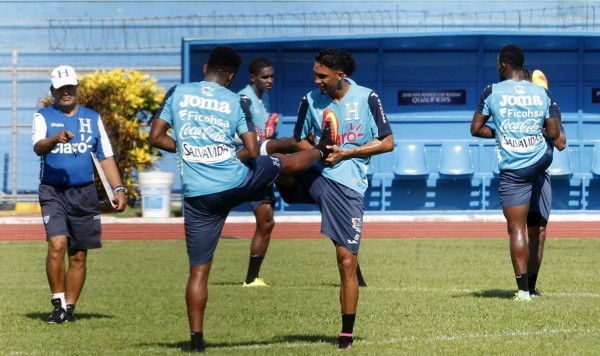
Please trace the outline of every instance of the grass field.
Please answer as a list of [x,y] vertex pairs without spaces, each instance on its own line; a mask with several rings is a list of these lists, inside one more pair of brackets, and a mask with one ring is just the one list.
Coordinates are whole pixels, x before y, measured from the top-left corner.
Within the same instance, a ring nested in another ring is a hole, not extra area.
[[[549,239],[539,286],[544,296],[529,303],[512,302],[515,286],[506,239],[434,239],[398,240],[364,240],[361,249],[361,266],[369,287],[361,289],[353,349],[347,353],[364,355],[439,354],[597,355],[600,336],[600,276],[599,272],[600,239]],[[75,324],[49,325],[44,322],[51,309],[44,268],[45,242],[0,243],[0,355],[80,354],[95,355],[179,354],[187,351],[189,342],[184,293],[187,276],[187,260],[184,241],[145,241],[123,242],[108,241],[102,250],[90,251],[87,282],[77,307]],[[221,240],[212,269],[205,329],[208,355],[340,355],[335,344],[340,327],[337,272],[333,247],[326,238],[314,240],[273,240],[261,274],[272,287],[263,289],[242,289],[241,284],[246,272],[249,240]]]

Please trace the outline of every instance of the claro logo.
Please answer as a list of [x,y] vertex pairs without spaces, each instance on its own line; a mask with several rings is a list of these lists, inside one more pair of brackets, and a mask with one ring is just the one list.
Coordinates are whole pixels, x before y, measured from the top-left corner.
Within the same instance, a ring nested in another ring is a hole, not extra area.
[[360,123],[354,127],[353,123],[350,123],[350,131],[348,132],[340,133],[339,132],[337,141],[340,145],[346,143],[352,143],[356,142],[359,137],[363,137],[365,135],[363,132],[359,132],[362,127]]

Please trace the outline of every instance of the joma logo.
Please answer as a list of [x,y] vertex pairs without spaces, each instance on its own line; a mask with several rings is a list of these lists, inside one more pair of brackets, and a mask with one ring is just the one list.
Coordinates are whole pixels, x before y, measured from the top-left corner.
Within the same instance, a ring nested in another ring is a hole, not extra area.
[[229,103],[225,101],[221,101],[214,99],[210,99],[192,95],[183,95],[183,100],[179,104],[180,107],[191,107],[210,110],[228,114],[232,113]]
[[542,105],[542,101],[539,95],[524,95],[520,96],[510,95],[502,95],[501,98],[500,106],[517,106],[515,105],[521,106],[525,106]]

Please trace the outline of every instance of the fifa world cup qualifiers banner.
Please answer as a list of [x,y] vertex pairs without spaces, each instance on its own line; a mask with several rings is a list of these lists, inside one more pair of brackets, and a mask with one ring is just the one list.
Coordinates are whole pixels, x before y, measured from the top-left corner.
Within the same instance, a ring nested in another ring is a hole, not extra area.
[[600,88],[592,88],[592,103],[595,104],[600,104]]
[[401,105],[466,105],[466,90],[457,89],[459,90],[398,90],[398,104]]

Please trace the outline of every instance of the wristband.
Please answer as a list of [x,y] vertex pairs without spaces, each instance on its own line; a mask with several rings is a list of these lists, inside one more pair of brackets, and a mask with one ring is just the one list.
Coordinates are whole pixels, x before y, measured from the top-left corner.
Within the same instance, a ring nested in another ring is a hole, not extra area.
[[267,148],[267,143],[271,140],[264,140],[260,145],[259,155],[268,155]]
[[113,190],[113,191],[115,194],[119,192],[124,192],[127,196],[128,192],[127,190],[123,185],[120,185],[116,186]]

